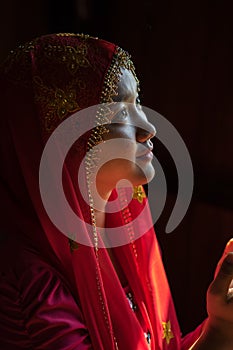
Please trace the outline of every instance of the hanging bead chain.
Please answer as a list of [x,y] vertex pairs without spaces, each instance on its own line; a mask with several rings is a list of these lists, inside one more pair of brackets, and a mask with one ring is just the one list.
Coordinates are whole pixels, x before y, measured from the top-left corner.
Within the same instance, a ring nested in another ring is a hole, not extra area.
[[135,258],[137,259],[138,256],[136,247],[135,242],[135,238],[134,231],[132,223],[132,219],[130,210],[128,206],[125,206],[127,202],[127,198],[124,189],[123,189],[119,191],[119,199],[122,204],[122,205],[124,208],[122,210],[122,215],[125,227],[126,227],[128,235],[129,235],[131,245]]
[[[94,247],[98,265],[96,269],[96,280],[100,304],[101,304],[104,317],[107,329],[111,331],[107,315],[105,302],[103,297],[98,267],[99,266],[98,251],[98,235],[96,219],[94,208],[94,202],[91,191],[91,187],[93,184],[92,177],[95,172],[96,166],[99,160],[99,150],[96,146],[100,143],[104,142],[103,135],[109,132],[109,129],[107,129],[106,124],[110,124],[111,116],[112,112],[110,108],[113,101],[113,97],[117,95],[117,85],[119,82],[121,74],[121,68],[123,67],[131,70],[138,84],[138,80],[135,74],[135,69],[128,53],[117,47],[116,51],[104,80],[104,84],[100,99],[101,106],[98,107],[96,115],[95,126],[92,131],[87,146],[87,153],[85,159],[85,166],[89,201],[90,209],[91,221],[93,229],[93,235]],[[123,215],[126,222],[130,217],[129,212],[125,212]],[[131,228],[126,228],[132,237],[132,244],[134,247],[133,238],[133,233]],[[114,334],[112,334],[116,350],[118,350],[118,345]],[[133,249],[137,257],[136,248]]]

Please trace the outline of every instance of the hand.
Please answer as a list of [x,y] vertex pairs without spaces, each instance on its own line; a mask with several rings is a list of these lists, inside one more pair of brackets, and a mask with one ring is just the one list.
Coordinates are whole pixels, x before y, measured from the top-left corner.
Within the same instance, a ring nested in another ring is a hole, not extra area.
[[219,270],[224,259],[228,253],[233,252],[233,238],[229,240],[228,243],[227,243],[221,258],[218,263],[215,271],[215,276],[214,274],[215,278]]
[[231,329],[232,335],[232,341],[233,339],[233,239],[228,242],[228,243],[216,269],[214,281],[211,284],[208,290],[207,295],[207,311],[209,316],[209,320],[210,324],[217,324],[223,322],[225,328],[227,323],[229,323],[228,327],[232,327]]
[[210,285],[207,292],[207,306],[208,318],[206,322],[201,336],[196,343],[192,346],[190,350],[233,350],[233,239],[228,242],[228,243],[220,260],[217,266],[214,280]]

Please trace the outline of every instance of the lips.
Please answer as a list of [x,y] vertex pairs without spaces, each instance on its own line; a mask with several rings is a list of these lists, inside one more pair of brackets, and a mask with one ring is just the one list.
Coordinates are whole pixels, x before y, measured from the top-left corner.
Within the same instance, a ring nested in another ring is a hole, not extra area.
[[152,149],[153,151],[153,146],[149,145],[150,146],[145,146],[141,147],[141,150],[138,150],[137,154],[136,152],[136,158],[142,158],[140,157],[151,156],[149,157],[153,156]]

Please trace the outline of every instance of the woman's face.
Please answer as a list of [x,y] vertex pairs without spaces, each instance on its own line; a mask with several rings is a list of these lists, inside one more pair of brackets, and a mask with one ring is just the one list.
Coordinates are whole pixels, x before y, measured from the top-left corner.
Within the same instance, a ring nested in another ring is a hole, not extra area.
[[117,103],[113,107],[114,112],[108,127],[109,131],[103,137],[105,142],[99,145],[100,149],[100,162],[102,165],[99,169],[96,179],[97,188],[100,194],[104,195],[104,191],[110,191],[114,188],[120,180],[126,179],[134,186],[146,183],[152,179],[154,175],[154,169],[151,162],[153,157],[152,150],[153,146],[150,140],[155,134],[155,129],[153,125],[149,123],[143,111],[139,100],[137,83],[131,71],[122,68],[122,74],[117,88],[118,96],[114,99]]

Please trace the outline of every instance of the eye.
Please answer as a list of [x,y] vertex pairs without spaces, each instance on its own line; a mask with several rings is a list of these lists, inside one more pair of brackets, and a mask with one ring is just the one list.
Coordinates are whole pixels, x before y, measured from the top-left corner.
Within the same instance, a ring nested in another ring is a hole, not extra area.
[[117,121],[121,122],[119,121],[124,121],[128,116],[128,112],[126,107],[123,107],[115,116],[113,119],[113,120]]
[[120,112],[120,116],[124,118],[125,119],[127,117],[128,113],[126,108],[124,107]]
[[141,106],[141,102],[139,97],[137,97],[136,100],[136,104],[139,109],[143,108]]

